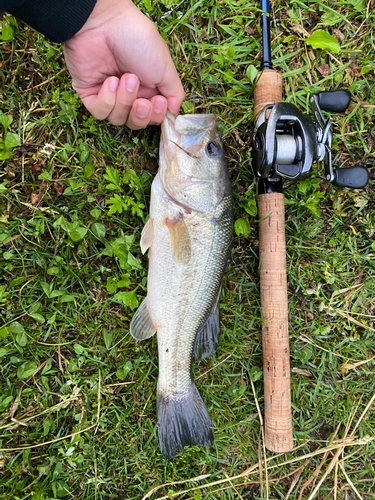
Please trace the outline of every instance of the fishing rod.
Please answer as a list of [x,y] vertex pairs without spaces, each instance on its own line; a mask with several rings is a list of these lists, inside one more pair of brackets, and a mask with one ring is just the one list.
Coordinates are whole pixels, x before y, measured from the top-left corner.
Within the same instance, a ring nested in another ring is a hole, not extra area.
[[293,448],[290,378],[290,369],[285,227],[285,206],[283,190],[283,179],[300,179],[309,175],[313,163],[323,160],[326,179],[335,186],[359,189],[365,187],[369,179],[368,169],[361,166],[333,169],[331,151],[333,135],[331,118],[325,119],[321,111],[344,112],[350,104],[351,94],[346,90],[324,91],[311,97],[309,104],[314,118],[302,113],[292,103],[282,102],[282,79],[279,73],[272,68],[269,0],[261,0],[262,63],[254,91],[254,107],[255,123],[252,144],[253,169],[258,181],[259,252],[260,260],[260,282],[262,317],[262,337],[263,349],[265,446],[273,452],[287,452]]

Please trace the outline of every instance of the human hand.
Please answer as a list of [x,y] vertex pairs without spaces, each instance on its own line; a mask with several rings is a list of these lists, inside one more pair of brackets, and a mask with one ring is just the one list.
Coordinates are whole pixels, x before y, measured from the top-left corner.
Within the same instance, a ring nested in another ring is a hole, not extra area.
[[132,129],[141,129],[150,124],[160,124],[165,116],[168,107],[173,114],[177,115],[185,94],[182,85],[166,44],[151,21],[129,0],[98,0],[92,14],[78,33],[64,44],[65,59],[72,78],[72,86],[80,96],[84,105],[93,116],[100,120],[106,118],[114,125],[126,125]]

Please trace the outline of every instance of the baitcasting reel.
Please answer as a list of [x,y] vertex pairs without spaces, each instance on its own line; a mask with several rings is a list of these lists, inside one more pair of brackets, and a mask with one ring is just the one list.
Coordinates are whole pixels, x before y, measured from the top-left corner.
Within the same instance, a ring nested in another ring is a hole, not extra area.
[[257,177],[278,181],[280,178],[293,179],[306,176],[310,172],[312,164],[318,161],[324,161],[326,179],[336,186],[360,189],[366,186],[370,177],[366,167],[358,166],[333,170],[332,164],[331,149],[333,134],[331,130],[332,119],[325,120],[321,110],[340,112],[345,111],[350,104],[351,96],[350,92],[346,90],[321,92],[311,98],[310,103],[314,121],[306,114],[301,113],[296,106],[290,103],[282,102],[265,106],[260,113],[255,125],[252,144],[254,169]]

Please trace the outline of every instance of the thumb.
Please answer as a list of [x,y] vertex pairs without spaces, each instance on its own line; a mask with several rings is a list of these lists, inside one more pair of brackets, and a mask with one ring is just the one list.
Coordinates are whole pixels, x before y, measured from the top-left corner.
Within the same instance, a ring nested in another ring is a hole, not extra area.
[[172,62],[172,67],[167,70],[161,83],[157,87],[161,95],[163,95],[167,100],[169,110],[177,117],[178,112],[185,97],[185,92],[178,74],[176,69]]

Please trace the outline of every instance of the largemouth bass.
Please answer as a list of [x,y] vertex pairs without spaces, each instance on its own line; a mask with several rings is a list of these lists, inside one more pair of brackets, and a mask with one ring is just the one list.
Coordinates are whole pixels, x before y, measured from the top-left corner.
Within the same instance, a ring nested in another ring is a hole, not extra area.
[[225,162],[222,143],[216,127],[215,115],[181,115],[175,118],[169,111],[162,125],[159,169],[152,185],[151,195],[150,218],[143,230],[141,238],[141,248],[143,253],[149,248],[149,267],[146,299],[142,303],[131,321],[130,331],[135,340],[149,339],[157,330],[159,362],[159,375],[157,387],[157,417],[160,448],[163,456],[168,459],[173,458],[189,442],[204,445],[212,445],[214,437],[211,418],[192,377],[191,367],[193,355],[199,360],[215,352],[220,328],[218,299],[223,276],[230,256],[233,221],[231,187]]

